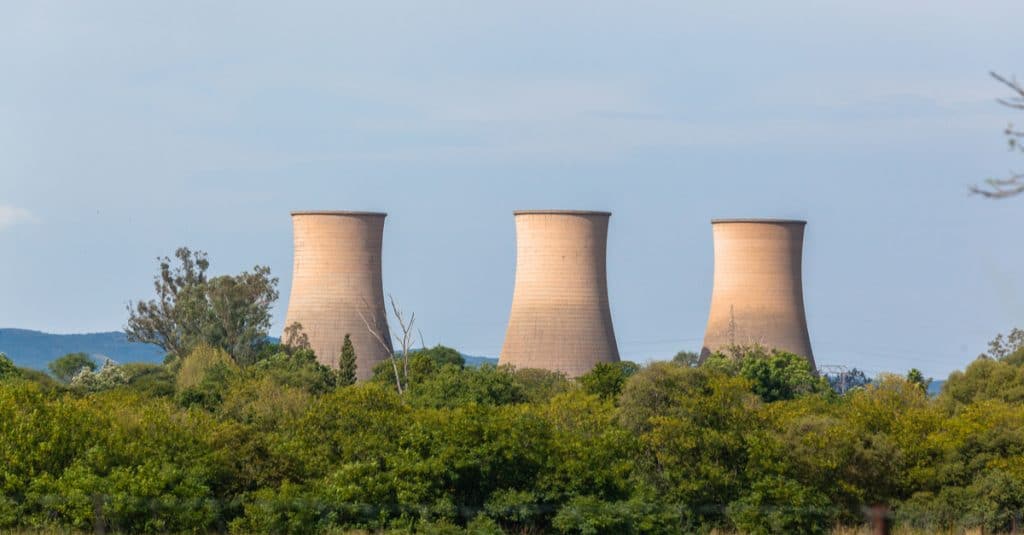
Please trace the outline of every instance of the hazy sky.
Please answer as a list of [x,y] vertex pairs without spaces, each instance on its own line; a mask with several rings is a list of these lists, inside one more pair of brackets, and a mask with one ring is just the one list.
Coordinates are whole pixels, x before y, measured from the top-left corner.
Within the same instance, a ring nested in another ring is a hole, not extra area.
[[986,72],[1024,75],[1020,31],[1024,2],[862,0],[857,2],[723,2],[697,7],[684,2],[219,2],[0,2],[0,325],[69,333],[123,328],[127,300],[150,297],[156,258],[183,244],[208,251],[217,274],[268,264],[281,281],[274,331],[281,329],[291,280],[291,209],[387,210],[384,259],[385,288],[418,317],[428,343],[441,342],[474,354],[496,356],[502,343],[514,278],[514,208],[579,208],[612,210],[608,261],[612,312],[623,358],[644,361],[700,347],[712,285],[711,217],[790,217],[808,219],[805,253],[805,297],[817,363],[854,365],[872,372],[916,367],[939,377],[973,359],[995,333],[1024,325],[1024,198],[995,202],[966,195],[968,184],[1024,166],[1024,157],[1008,154],[1001,131],[1015,115],[993,101],[1006,93]]

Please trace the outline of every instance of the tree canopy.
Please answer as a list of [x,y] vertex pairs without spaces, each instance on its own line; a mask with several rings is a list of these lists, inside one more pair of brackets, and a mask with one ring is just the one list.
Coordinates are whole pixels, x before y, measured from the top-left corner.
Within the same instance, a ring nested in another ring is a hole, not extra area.
[[208,278],[206,273],[210,265],[206,253],[182,247],[175,252],[176,265],[169,257],[159,258],[159,272],[154,278],[155,299],[130,303],[128,307],[129,317],[125,330],[129,340],[154,344],[181,358],[198,345],[204,344],[224,349],[239,363],[249,363],[254,361],[262,346],[266,344],[271,319],[270,308],[278,297],[277,278],[271,277],[269,268],[257,265],[252,272]]
[[95,371],[96,367],[96,363],[86,353],[70,353],[59,358],[49,363],[48,368],[55,377],[65,383],[70,382],[73,377],[83,370]]

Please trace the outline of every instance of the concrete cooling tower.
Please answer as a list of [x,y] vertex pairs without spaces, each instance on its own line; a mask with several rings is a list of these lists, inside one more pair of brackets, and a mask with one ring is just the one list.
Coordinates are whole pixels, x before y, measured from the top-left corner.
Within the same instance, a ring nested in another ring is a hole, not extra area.
[[[369,379],[376,364],[389,357],[391,350],[383,293],[381,260],[383,231],[386,213],[334,211],[302,211],[292,213],[294,237],[294,258],[293,279],[285,325],[300,322],[320,363],[336,369],[345,334],[350,335],[357,357],[357,379]],[[367,328],[364,318],[389,346],[384,347]]]
[[805,221],[760,219],[723,219],[712,221],[714,248],[714,280],[709,317],[701,356],[702,360],[715,351],[733,345],[759,344],[769,349],[778,349],[804,356],[814,364],[805,315],[802,288],[802,252]]
[[606,276],[606,251],[608,224],[611,213],[588,211],[516,211],[517,258],[514,293],[507,331],[499,362],[521,368],[539,368],[562,372],[569,377],[577,377],[589,371],[599,362],[618,362],[619,358],[609,306]]

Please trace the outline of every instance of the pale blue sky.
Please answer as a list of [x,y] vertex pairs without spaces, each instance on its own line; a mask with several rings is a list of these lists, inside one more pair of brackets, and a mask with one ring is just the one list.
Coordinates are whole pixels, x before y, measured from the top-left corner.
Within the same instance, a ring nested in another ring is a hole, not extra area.
[[156,257],[184,244],[209,251],[215,272],[236,272],[260,262],[280,276],[282,299],[275,311],[275,331],[281,327],[291,280],[291,209],[387,210],[384,286],[416,313],[428,342],[441,342],[474,354],[497,355],[502,343],[514,278],[514,208],[579,208],[612,210],[608,273],[613,315],[622,355],[638,362],[699,348],[712,285],[711,217],[793,217],[807,219],[805,295],[816,360],[878,371],[916,367],[939,377],[971,360],[994,334],[1024,323],[1024,258],[1020,230],[1024,199],[995,202],[967,196],[968,184],[1024,166],[1024,159],[1008,153],[1000,132],[1014,115],[993,102],[1004,93],[986,71],[1024,75],[1019,34],[1024,2],[862,1],[750,2],[688,7],[684,2],[224,2],[0,2],[0,325],[71,333],[122,328],[127,300],[150,296]]

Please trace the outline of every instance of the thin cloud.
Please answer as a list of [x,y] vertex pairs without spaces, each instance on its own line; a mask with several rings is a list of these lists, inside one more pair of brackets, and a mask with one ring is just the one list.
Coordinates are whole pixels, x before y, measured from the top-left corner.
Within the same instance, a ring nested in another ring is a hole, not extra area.
[[0,232],[18,224],[37,221],[35,217],[29,210],[9,205],[0,205]]

